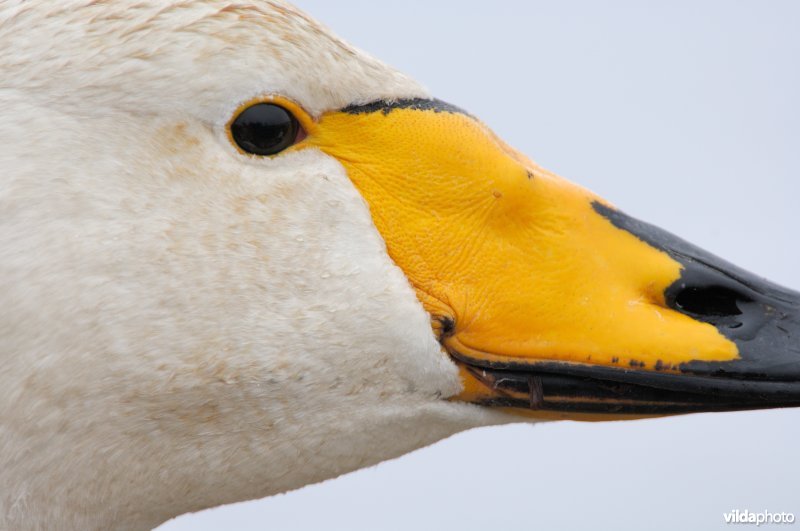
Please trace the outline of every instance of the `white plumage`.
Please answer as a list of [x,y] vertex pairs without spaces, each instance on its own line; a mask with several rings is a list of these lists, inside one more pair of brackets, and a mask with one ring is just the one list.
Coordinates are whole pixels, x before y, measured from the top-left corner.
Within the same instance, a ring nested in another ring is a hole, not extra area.
[[393,457],[472,426],[506,421],[502,414],[443,400],[461,389],[455,367],[439,349],[426,315],[401,271],[390,261],[365,204],[336,160],[310,149],[269,160],[251,160],[237,153],[224,137],[223,126],[239,103],[261,94],[279,93],[300,102],[312,115],[356,102],[428,95],[417,83],[343,43],[283,2],[166,1],[45,3],[18,1],[0,2],[0,67],[0,169],[0,277],[0,524],[4,528],[147,528],[186,511],[280,492]]

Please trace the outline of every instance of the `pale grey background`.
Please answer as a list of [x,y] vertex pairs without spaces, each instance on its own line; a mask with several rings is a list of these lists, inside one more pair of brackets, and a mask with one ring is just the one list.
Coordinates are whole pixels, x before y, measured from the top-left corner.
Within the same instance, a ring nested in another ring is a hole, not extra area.
[[[429,1],[377,2],[305,0],[296,3],[348,40],[423,81],[435,95],[463,107],[483,119],[505,139],[548,168],[595,191],[633,215],[651,221],[756,272],[794,288],[800,288],[800,251],[797,234],[800,218],[800,2],[762,1],[601,2],[589,1]],[[185,516],[160,528],[165,531],[192,530],[331,529],[354,530],[487,530],[570,529],[667,530],[724,528],[722,513],[733,508],[793,512],[800,518],[800,410],[690,416],[628,423],[520,425],[471,431],[386,464],[281,496]]]

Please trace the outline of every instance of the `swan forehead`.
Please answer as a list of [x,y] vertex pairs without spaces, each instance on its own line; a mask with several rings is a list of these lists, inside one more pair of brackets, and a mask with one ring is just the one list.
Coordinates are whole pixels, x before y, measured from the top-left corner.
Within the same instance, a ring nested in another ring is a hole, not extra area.
[[332,35],[327,29],[289,4],[278,1],[225,2],[216,0],[111,2],[70,0],[45,7],[21,2],[0,9],[0,44],[16,53],[0,56],[0,66],[12,87],[58,97],[60,104],[90,102],[93,109],[102,109],[105,105],[134,109],[140,113],[187,112],[206,121],[224,121],[234,105],[262,93],[279,93],[301,103],[313,115],[356,102],[426,96],[426,91],[412,79]]

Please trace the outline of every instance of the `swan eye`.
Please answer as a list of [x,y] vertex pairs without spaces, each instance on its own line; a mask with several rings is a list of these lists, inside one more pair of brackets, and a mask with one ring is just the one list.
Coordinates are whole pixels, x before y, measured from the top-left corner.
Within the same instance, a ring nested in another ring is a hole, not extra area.
[[252,105],[242,110],[230,124],[230,133],[233,140],[242,151],[252,154],[262,156],[274,155],[293,145],[301,139],[303,130],[295,116],[291,112],[279,105],[261,102]]

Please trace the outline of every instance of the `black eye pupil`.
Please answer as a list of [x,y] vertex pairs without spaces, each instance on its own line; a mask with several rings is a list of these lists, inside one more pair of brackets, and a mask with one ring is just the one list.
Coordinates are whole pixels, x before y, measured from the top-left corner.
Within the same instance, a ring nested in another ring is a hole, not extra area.
[[258,155],[273,155],[292,145],[297,137],[299,125],[295,117],[288,111],[282,107],[271,103],[257,103],[243,110],[232,123],[230,127],[232,137],[239,147],[246,152]]

